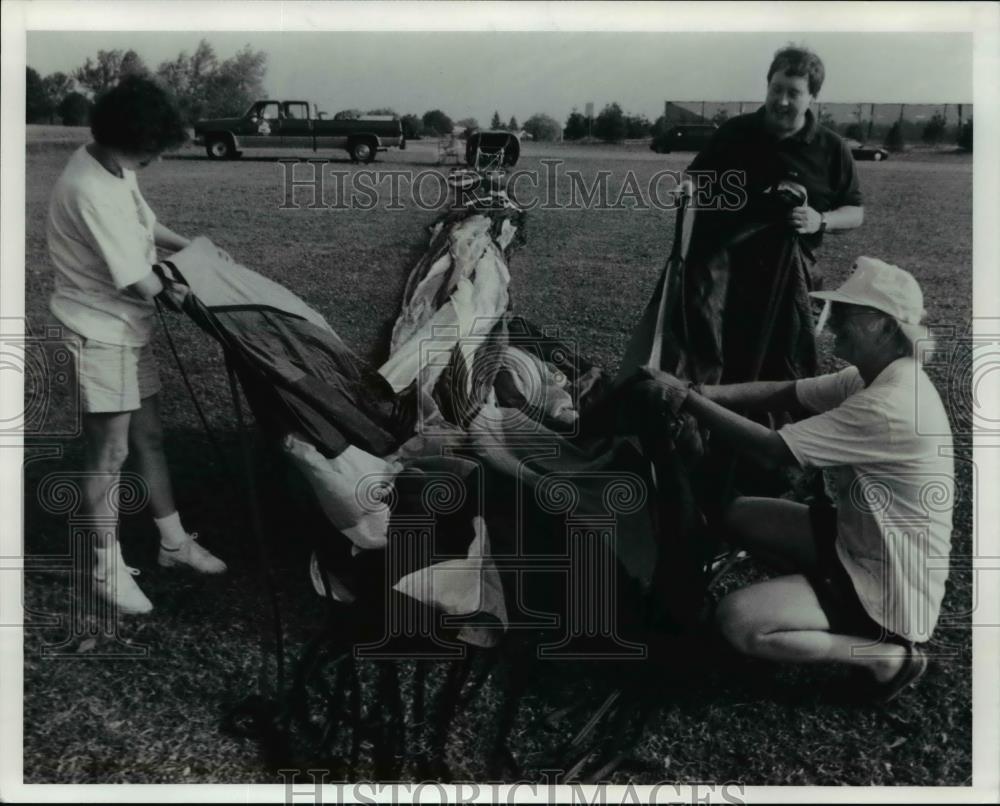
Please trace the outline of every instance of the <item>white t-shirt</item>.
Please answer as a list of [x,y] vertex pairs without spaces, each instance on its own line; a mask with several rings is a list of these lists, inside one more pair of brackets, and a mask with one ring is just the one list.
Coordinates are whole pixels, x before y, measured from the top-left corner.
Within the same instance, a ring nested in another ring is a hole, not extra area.
[[125,169],[123,178],[118,178],[105,169],[83,146],[73,154],[52,191],[47,228],[48,249],[56,270],[54,291],[50,299],[50,310],[59,321],[86,338],[117,345],[142,346],[149,341],[155,310],[154,304],[123,290],[148,275],[157,258],[154,240],[155,215],[141,195],[133,171]]
[[835,548],[856,589],[863,607],[875,621],[902,637],[919,642],[928,640],[937,622],[948,572],[954,493],[952,442],[948,419],[936,389],[915,360],[903,357],[888,365],[867,388],[854,366],[833,374],[797,381],[795,393],[804,407],[817,415],[783,427],[778,431],[802,467],[833,468],[838,494],[838,535]]

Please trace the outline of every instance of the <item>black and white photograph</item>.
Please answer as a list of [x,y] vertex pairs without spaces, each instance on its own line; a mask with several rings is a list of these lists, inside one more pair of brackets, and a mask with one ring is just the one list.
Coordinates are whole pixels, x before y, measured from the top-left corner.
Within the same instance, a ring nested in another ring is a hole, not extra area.
[[991,3],[213,2],[20,1],[3,3],[2,270],[0,277],[0,799],[7,802],[562,802],[566,803],[993,802],[1000,800],[1000,472],[1000,209],[1000,6]]

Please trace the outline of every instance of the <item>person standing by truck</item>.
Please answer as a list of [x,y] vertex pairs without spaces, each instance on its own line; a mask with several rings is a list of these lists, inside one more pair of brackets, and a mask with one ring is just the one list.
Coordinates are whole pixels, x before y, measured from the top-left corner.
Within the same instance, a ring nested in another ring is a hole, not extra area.
[[190,242],[159,222],[139,190],[135,173],[185,141],[186,135],[180,114],[164,90],[150,80],[130,75],[97,99],[92,115],[91,130],[93,141],[75,151],[52,190],[47,225],[48,250],[55,269],[55,287],[50,299],[50,312],[72,333],[86,442],[82,488],[86,515],[113,524],[97,534],[93,575],[95,592],[125,613],[148,613],[153,606],[132,578],[139,573],[124,562],[117,533],[117,490],[124,461],[130,456],[148,489],[150,508],[160,536],[159,566],[186,567],[207,574],[223,573],[227,566],[194,540],[180,523],[163,448],[159,398],[160,382],[150,343],[155,311],[154,298],[164,289],[151,267],[157,262],[157,247],[177,252]]

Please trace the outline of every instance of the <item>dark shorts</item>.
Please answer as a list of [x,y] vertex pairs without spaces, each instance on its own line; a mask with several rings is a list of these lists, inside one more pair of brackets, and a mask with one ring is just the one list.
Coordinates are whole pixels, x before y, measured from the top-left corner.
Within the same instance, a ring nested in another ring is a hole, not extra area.
[[815,504],[810,507],[810,518],[818,561],[817,571],[807,576],[830,624],[831,632],[844,635],[852,635],[906,644],[911,643],[880,626],[865,610],[858,596],[853,583],[835,550],[835,542],[837,535],[837,512],[835,507],[825,504]]

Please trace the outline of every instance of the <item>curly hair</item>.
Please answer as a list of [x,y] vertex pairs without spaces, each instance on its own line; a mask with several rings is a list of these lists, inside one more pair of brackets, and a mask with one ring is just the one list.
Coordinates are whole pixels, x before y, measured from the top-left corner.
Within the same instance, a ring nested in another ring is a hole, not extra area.
[[768,83],[776,72],[781,72],[798,77],[807,76],[810,95],[818,96],[825,78],[825,69],[822,61],[818,55],[804,46],[790,45],[778,50],[775,54],[767,74]]
[[182,145],[187,138],[184,122],[175,103],[164,89],[149,79],[133,75],[124,78],[116,85],[99,96],[91,116],[91,132],[97,144],[129,154],[158,153]]

